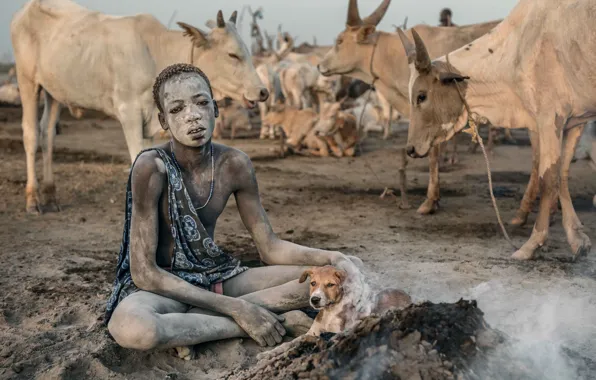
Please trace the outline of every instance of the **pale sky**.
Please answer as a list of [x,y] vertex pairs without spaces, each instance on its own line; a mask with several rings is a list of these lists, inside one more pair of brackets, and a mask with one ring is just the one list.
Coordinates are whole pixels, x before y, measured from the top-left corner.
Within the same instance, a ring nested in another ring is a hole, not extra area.
[[[344,28],[346,17],[348,0],[178,0],[77,0],[76,2],[91,9],[114,15],[131,15],[139,13],[151,13],[166,26],[174,11],[177,11],[172,28],[177,29],[176,21],[182,21],[206,30],[205,23],[208,19],[215,19],[218,10],[222,9],[225,19],[229,18],[233,10],[240,12],[245,5],[250,5],[255,11],[259,6],[263,7],[263,20],[259,20],[259,26],[270,33],[276,32],[278,24],[282,24],[284,30],[298,37],[297,44],[306,41],[311,43],[315,35],[319,44],[332,44],[337,34]],[[422,22],[433,25],[438,24],[439,11],[444,7],[452,8],[454,22],[460,25],[493,20],[506,17],[518,0],[393,0],[384,19],[379,25],[379,30],[394,31],[392,24],[401,24],[408,15],[408,28]],[[0,0],[0,61],[4,59],[7,53],[12,55],[9,26],[12,15],[28,1],[26,0]],[[359,0],[360,16],[365,17],[377,7],[381,0]],[[242,36],[250,47],[248,11],[246,12],[241,27]]]

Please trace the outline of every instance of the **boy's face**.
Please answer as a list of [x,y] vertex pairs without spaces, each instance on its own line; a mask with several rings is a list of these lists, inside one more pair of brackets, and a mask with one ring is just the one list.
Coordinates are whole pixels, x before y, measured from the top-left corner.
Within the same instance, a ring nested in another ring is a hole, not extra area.
[[160,122],[164,128],[168,128],[175,139],[182,144],[191,147],[199,147],[204,145],[211,139],[215,124],[215,114],[214,101],[210,95],[209,86],[201,76],[195,73],[181,73],[170,78],[163,84],[160,96],[164,112],[160,117]]

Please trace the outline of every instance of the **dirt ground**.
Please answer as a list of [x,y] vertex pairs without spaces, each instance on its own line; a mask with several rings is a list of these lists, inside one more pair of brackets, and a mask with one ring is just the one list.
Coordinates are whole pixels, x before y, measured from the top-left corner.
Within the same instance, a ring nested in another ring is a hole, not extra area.
[[[560,354],[566,350],[587,358],[596,358],[596,257],[594,250],[573,264],[559,215],[551,229],[549,243],[536,261],[518,262],[509,259],[512,250],[500,233],[489,197],[485,168],[481,153],[467,154],[466,136],[461,136],[460,163],[441,172],[441,210],[433,216],[417,216],[415,208],[400,211],[394,197],[379,198],[384,187],[398,188],[398,150],[405,142],[406,130],[396,127],[390,141],[372,137],[363,143],[363,157],[345,158],[276,157],[277,143],[255,139],[221,140],[250,154],[256,168],[262,200],[274,228],[279,237],[310,246],[341,251],[362,257],[371,282],[377,286],[398,286],[410,293],[415,300],[456,301],[461,297],[476,299],[490,325],[522,340],[515,353],[544,369],[544,379],[573,379],[585,377]],[[111,289],[122,232],[125,191],[129,161],[123,134],[117,122],[99,117],[76,120],[64,116],[60,135],[56,137],[55,174],[61,212],[35,216],[24,213],[26,173],[21,134],[19,108],[0,108],[0,257],[3,263],[0,272],[0,379],[216,379],[235,365],[249,365],[260,349],[250,342],[236,339],[198,347],[199,358],[184,362],[164,351],[134,352],[117,347],[102,324],[103,309]],[[491,159],[494,184],[501,213],[506,220],[512,217],[529,178],[530,152],[526,131],[513,131],[519,145],[498,145]],[[596,177],[586,161],[576,161],[571,168],[570,188],[575,207],[588,235],[596,245],[596,211],[591,202],[596,190]],[[215,240],[224,249],[258,266],[257,252],[241,222],[232,197],[220,219]],[[409,161],[408,178],[410,201],[415,207],[423,200],[428,180],[427,159]],[[526,227],[509,231],[518,247],[529,237],[535,213]],[[41,181],[41,158],[38,154],[38,177]],[[371,164],[379,178],[366,165]]]

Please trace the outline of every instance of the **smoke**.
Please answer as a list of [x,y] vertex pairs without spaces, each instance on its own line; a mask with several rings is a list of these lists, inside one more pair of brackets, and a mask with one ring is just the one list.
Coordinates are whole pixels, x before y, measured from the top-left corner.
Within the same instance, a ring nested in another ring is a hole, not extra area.
[[555,380],[596,378],[595,362],[590,359],[596,357],[596,348],[593,343],[596,338],[596,296],[571,296],[569,287],[564,291],[552,283],[547,289],[529,289],[519,285],[505,284],[500,281],[489,281],[480,284],[469,291],[467,298],[476,299],[479,307],[485,314],[485,320],[493,327],[506,333],[510,339],[508,343],[496,350],[494,357],[506,353],[531,369],[535,379]]

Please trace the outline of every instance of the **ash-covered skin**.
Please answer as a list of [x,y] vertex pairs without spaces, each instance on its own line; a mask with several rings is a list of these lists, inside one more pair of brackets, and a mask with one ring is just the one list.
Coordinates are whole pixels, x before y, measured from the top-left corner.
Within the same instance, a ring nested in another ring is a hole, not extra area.
[[160,121],[164,129],[169,129],[176,141],[186,146],[193,147],[201,147],[211,140],[215,124],[216,105],[211,96],[209,87],[203,78],[193,73],[181,73],[171,78],[162,86],[161,95],[164,110],[164,114],[160,114]]
[[[157,147],[169,154],[175,153],[184,185],[202,223],[213,241],[217,219],[224,209],[230,196],[234,195],[241,219],[254,241],[263,262],[270,266],[249,269],[223,282],[223,294],[217,294],[195,286],[166,270],[171,264],[174,247],[169,216],[168,181],[165,165],[155,150],[144,152],[137,159],[132,171],[132,208],[130,232],[130,269],[133,282],[141,290],[124,298],[117,306],[108,324],[109,332],[122,347],[143,350],[187,346],[209,341],[239,337],[250,337],[261,345],[273,346],[281,341],[286,332],[311,323],[308,317],[286,317],[297,309],[308,306],[308,288],[297,279],[305,268],[301,265],[335,265],[349,258],[339,252],[309,248],[279,239],[274,233],[261,203],[255,173],[249,157],[239,150],[211,142],[217,109],[207,82],[197,73],[185,73],[173,75],[163,83],[159,98],[164,111],[158,115],[162,127],[171,132],[172,142]],[[213,152],[214,170],[213,194],[207,205],[203,208],[209,196],[212,175],[211,152]],[[280,316],[273,313],[289,312]],[[359,259],[349,257],[355,261],[361,263]]]

